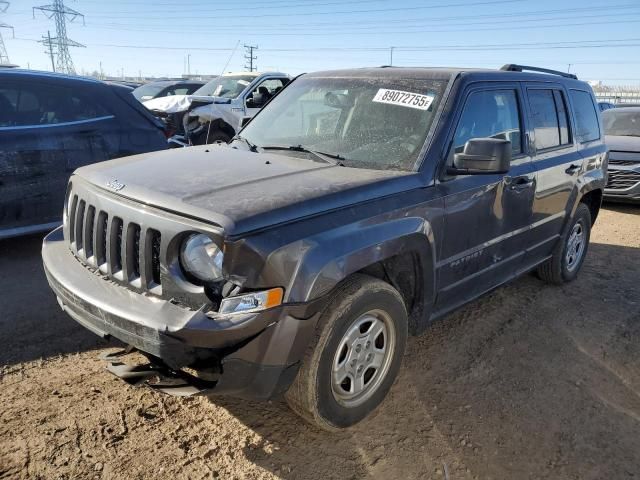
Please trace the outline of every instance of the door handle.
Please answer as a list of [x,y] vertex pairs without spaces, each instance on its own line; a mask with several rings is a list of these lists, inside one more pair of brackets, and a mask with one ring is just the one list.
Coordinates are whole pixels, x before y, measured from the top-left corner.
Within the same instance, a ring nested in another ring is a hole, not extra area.
[[580,170],[580,165],[572,164],[565,170],[565,173],[573,175],[571,174],[575,173],[579,168]]
[[512,179],[509,186],[509,190],[522,190],[531,187],[533,184],[533,178],[526,176],[517,177]]

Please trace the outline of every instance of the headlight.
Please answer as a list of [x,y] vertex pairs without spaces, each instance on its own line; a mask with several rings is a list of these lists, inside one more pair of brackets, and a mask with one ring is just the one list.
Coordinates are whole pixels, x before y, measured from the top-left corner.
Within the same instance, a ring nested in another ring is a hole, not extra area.
[[187,273],[201,281],[210,282],[221,280],[223,278],[222,271],[223,253],[219,247],[207,235],[201,234],[194,234],[187,238],[184,242],[181,248],[180,258],[182,267]]
[[268,309],[280,305],[283,298],[283,292],[282,288],[275,288],[266,291],[254,292],[233,297],[223,299],[220,306],[219,313],[236,313],[249,312]]

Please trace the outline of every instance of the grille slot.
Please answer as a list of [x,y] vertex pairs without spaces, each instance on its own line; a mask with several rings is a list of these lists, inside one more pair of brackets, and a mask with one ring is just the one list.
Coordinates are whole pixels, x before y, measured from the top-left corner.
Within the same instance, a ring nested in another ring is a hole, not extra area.
[[151,260],[151,281],[156,285],[160,285],[161,281],[160,276],[160,257],[161,235],[158,231],[151,229],[149,231],[150,242]]
[[96,230],[96,253],[95,251],[97,265],[103,273],[107,273],[107,240],[108,220],[108,216],[106,212],[102,211],[98,215]]
[[133,282],[140,279],[140,230],[141,232],[140,226],[134,223],[129,223],[127,227],[125,246],[125,253],[127,276],[128,281]]
[[95,207],[89,206],[87,210],[86,216],[84,224],[84,234],[83,234],[85,249],[85,255],[87,259],[93,259],[94,253],[94,231],[95,211]]
[[86,205],[84,200],[80,200],[77,209],[76,213],[75,228],[75,238],[76,248],[77,252],[83,254],[83,249],[84,245],[83,240],[83,233],[85,210]]
[[75,231],[76,215],[78,200],[78,196],[74,194],[71,204],[70,209],[68,213],[69,227],[70,241],[73,245],[75,242]]
[[612,159],[610,158],[608,163],[611,165],[630,166],[640,164],[640,160],[630,160]]
[[606,188],[613,189],[617,189],[622,190],[630,188],[640,182],[640,173],[628,170],[609,170],[608,175],[608,180]]
[[109,261],[111,272],[114,275],[122,273],[122,242],[123,220],[117,217],[114,217],[111,224],[110,239],[110,255]]

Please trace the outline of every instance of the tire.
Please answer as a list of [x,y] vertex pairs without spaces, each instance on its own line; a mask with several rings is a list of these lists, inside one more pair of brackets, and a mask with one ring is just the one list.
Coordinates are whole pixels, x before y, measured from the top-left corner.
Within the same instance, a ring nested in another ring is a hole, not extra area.
[[205,128],[205,131],[197,136],[192,142],[195,145],[199,145],[219,143],[228,143],[232,137],[228,134],[223,131],[218,129],[209,131],[207,139],[207,131]]
[[[572,281],[576,278],[581,268],[587,253],[589,243],[591,227],[591,213],[588,206],[580,202],[573,217],[567,226],[550,259],[538,267],[537,273],[540,278],[546,282],[558,285]],[[570,249],[575,248],[577,244],[574,241],[574,236],[578,231],[581,236],[579,242],[580,251],[574,250],[573,261],[570,260],[573,255],[568,255]]]
[[[310,423],[325,430],[333,431],[352,426],[366,417],[382,402],[394,382],[400,368],[406,345],[408,330],[408,320],[404,302],[399,292],[387,283],[367,275],[355,274],[335,289],[332,299],[322,313],[317,327],[316,338],[309,347],[296,378],[284,396],[292,409]],[[347,374],[342,381],[337,380]],[[360,387],[364,388],[358,393]]]

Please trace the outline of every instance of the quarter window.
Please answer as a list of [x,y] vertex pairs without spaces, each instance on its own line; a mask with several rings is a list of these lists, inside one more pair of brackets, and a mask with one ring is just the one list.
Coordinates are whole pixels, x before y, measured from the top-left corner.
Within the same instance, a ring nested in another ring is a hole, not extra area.
[[515,90],[487,90],[472,92],[467,100],[454,137],[454,150],[456,154],[462,152],[467,141],[474,138],[493,138],[509,140],[512,146],[512,153],[516,155],[522,153],[520,114]]
[[591,94],[585,91],[575,90],[571,90],[570,93],[575,112],[576,120],[576,139],[581,143],[592,141],[600,138],[600,132],[599,123],[596,110]]
[[535,140],[536,150],[542,150],[562,146],[570,143],[567,112],[562,92],[558,90],[544,89],[536,89],[528,91],[529,102],[533,126],[535,133]]

